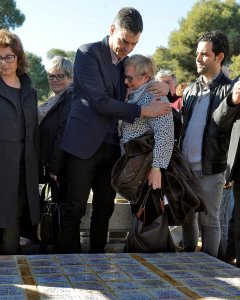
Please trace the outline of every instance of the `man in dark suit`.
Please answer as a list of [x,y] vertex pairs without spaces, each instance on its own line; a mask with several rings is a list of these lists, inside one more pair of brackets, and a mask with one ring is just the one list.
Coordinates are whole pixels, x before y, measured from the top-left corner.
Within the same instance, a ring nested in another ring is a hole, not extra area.
[[[214,119],[218,125],[220,125],[222,129],[227,130],[230,125],[233,124],[228,154],[227,175],[226,177],[228,181],[234,181],[233,189],[234,197],[234,233],[234,238],[236,257],[236,267],[240,268],[240,208],[240,82],[239,80],[234,84],[232,92],[221,104],[221,114],[215,114]],[[226,255],[229,255],[227,248]]]
[[[136,9],[127,7],[119,11],[110,29],[110,35],[99,42],[84,45],[79,48],[76,55],[74,67],[73,96],[72,107],[63,139],[62,149],[66,151],[68,192],[63,217],[59,243],[58,252],[66,253],[81,252],[79,228],[82,217],[85,213],[87,202],[91,188],[93,192],[92,214],[90,232],[90,253],[103,253],[106,244],[109,220],[113,212],[115,193],[111,186],[111,169],[120,155],[118,134],[117,128],[119,119],[132,123],[137,117],[152,117],[170,113],[170,105],[154,100],[150,105],[142,107],[134,104],[125,103],[126,89],[124,85],[123,62],[126,57],[134,48],[138,42],[143,28],[142,17]],[[138,78],[144,74],[135,74]]]

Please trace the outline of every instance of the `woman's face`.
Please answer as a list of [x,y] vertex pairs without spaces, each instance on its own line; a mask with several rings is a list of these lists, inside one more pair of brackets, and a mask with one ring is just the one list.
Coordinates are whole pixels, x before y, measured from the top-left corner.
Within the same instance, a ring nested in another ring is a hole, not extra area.
[[3,77],[10,76],[8,77],[15,76],[16,76],[16,72],[18,67],[18,62],[17,57],[14,53],[10,47],[4,47],[0,46],[0,76]]
[[49,86],[51,90],[54,94],[58,94],[62,92],[68,87],[72,80],[72,79],[67,76],[62,68],[58,68],[60,69],[50,69],[47,74]]
[[127,66],[125,66],[125,71],[124,82],[127,86],[130,92],[138,89],[141,86],[147,82],[148,82],[149,78],[149,75],[147,74],[136,74],[135,71],[135,67],[131,65]]

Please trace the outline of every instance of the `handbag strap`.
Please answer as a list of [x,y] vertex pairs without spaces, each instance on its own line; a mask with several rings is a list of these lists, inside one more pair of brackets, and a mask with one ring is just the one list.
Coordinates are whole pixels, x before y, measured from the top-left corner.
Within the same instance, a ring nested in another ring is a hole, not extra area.
[[145,223],[145,208],[147,201],[149,197],[150,192],[152,188],[150,185],[149,187],[140,206],[138,210],[135,215],[136,215],[136,216],[139,220],[143,213],[143,223]]
[[46,201],[50,201],[51,197],[50,191],[50,187],[49,183],[45,183],[41,190],[40,197],[40,201],[42,202]]
[[161,213],[163,213],[165,208],[164,205],[164,196],[163,189],[161,186],[160,199],[160,209]]

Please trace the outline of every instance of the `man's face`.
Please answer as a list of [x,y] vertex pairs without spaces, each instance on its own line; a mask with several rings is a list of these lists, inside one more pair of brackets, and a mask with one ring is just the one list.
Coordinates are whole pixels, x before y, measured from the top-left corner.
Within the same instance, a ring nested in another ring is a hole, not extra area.
[[204,41],[200,41],[197,48],[196,55],[196,62],[197,70],[198,74],[209,76],[207,75],[213,75],[220,71],[223,52],[217,55],[212,51],[212,42]]
[[110,46],[113,51],[118,57],[119,58],[125,58],[128,54],[132,52],[139,40],[141,33],[134,35],[130,33],[124,29],[117,29],[115,25],[111,26],[110,34],[110,38],[109,42]]

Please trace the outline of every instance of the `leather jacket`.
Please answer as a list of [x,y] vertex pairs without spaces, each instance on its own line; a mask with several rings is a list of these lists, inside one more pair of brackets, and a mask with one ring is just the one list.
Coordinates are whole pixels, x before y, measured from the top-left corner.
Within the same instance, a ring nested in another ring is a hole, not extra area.
[[[215,122],[213,118],[213,113],[217,110],[219,105],[223,100],[230,90],[232,81],[221,71],[219,75],[209,84],[210,90],[210,104],[208,109],[207,116],[206,124],[203,135],[202,150],[202,174],[207,175],[220,173],[225,171],[227,163],[227,154],[230,138],[230,132],[224,132]],[[186,89],[183,96],[183,128],[180,140],[180,148],[182,147],[182,143],[190,120],[192,115],[193,110],[196,103],[201,86],[200,77],[195,82],[189,85]]]

